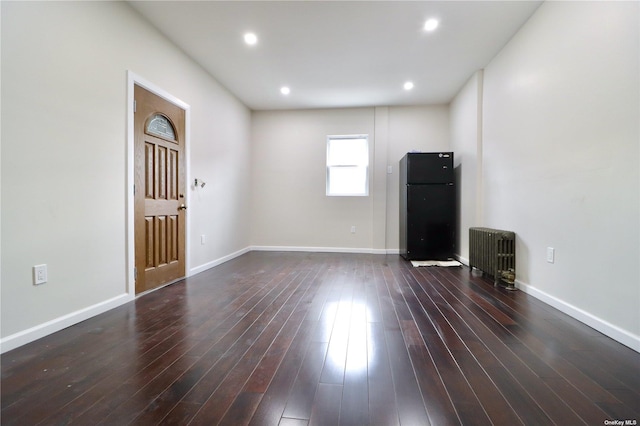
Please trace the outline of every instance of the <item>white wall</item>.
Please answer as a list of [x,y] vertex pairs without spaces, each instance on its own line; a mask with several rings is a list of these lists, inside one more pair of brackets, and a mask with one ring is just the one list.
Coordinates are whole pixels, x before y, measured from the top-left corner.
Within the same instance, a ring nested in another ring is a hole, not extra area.
[[456,172],[457,194],[457,210],[458,238],[456,246],[456,252],[462,262],[468,265],[469,253],[469,227],[482,226],[481,207],[482,157],[481,123],[482,99],[482,71],[477,71],[463,86],[450,105],[450,119],[451,147],[454,152],[454,164]]
[[[262,248],[317,249],[335,249],[349,251],[398,252],[398,162],[405,153],[412,150],[429,151],[449,150],[448,106],[421,106],[416,107],[392,107],[283,111],[259,111],[252,114],[253,181],[252,200],[252,245]],[[371,152],[370,197],[326,197],[325,192],[326,170],[326,136],[333,134],[369,134]],[[351,225],[356,226],[356,234],[350,234]],[[387,165],[392,165],[392,174],[387,174]]]
[[[191,175],[208,181],[206,187],[190,194],[189,264],[196,269],[248,246],[250,111],[143,20],[124,2],[2,2],[2,276],[2,350],[68,323],[132,298],[126,294],[126,152],[127,70],[133,71],[191,106]],[[32,285],[32,265],[47,263],[50,282],[38,287]],[[207,245],[200,245],[200,234],[207,234]]]
[[[374,108],[348,109],[253,112],[252,117],[253,178],[252,193],[252,244],[256,246],[270,246],[296,248],[319,248],[370,249],[372,245],[372,197],[327,197],[325,193],[326,171],[326,135],[369,134],[370,147],[374,148]],[[356,226],[356,233],[350,233],[351,226]]]
[[[640,350],[640,284],[639,141],[639,14],[637,2],[546,2],[492,62],[485,68],[483,124],[484,215],[487,226],[514,230],[517,234],[517,272],[521,288],[559,307],[626,344]],[[555,247],[556,259],[554,265],[545,261],[547,247]]]
[[399,249],[399,182],[398,167],[400,159],[408,152],[415,151],[430,152],[451,151],[449,136],[449,113],[447,105],[436,105],[432,106],[398,107],[389,107],[389,127],[388,164],[393,165],[393,174],[388,177],[387,186],[387,248],[393,251]]

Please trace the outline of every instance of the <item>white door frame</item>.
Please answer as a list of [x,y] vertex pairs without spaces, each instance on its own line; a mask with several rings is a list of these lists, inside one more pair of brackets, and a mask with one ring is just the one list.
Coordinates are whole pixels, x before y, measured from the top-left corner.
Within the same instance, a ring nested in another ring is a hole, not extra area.
[[[126,282],[126,291],[132,301],[135,297],[135,278],[134,274],[135,262],[134,192],[135,172],[135,163],[134,148],[135,144],[134,129],[134,86],[137,85],[161,97],[169,102],[182,108],[185,112],[185,149],[184,153],[185,159],[185,203],[189,207],[190,195],[190,105],[184,102],[153,83],[128,70],[127,75],[127,122],[126,181],[126,269],[127,273]],[[185,277],[189,276],[190,266],[189,256],[190,216],[191,209],[186,209],[185,244]]]

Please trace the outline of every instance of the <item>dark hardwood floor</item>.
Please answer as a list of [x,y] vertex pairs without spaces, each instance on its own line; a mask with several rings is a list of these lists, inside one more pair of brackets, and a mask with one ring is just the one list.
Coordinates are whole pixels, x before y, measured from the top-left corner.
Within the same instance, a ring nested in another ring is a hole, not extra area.
[[346,254],[252,252],[210,270],[141,297],[131,303],[2,355],[1,420],[5,425],[97,425],[155,424],[234,425],[399,425],[550,425],[604,425],[606,420],[640,420],[640,355],[522,292],[494,288],[490,280],[470,274],[468,268],[413,268],[398,256]]

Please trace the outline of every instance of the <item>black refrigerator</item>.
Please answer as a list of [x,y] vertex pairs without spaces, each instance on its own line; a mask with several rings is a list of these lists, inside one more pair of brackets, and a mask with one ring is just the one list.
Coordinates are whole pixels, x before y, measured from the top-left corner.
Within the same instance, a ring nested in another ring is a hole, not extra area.
[[455,245],[456,192],[454,181],[453,152],[439,152],[437,153],[408,153],[400,161],[399,169],[400,181],[400,255],[408,260],[446,260],[454,257]]

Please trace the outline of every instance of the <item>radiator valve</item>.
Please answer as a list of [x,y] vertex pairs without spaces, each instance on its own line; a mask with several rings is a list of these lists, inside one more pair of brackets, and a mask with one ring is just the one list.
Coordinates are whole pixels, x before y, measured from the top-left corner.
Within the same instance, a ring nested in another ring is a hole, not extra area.
[[515,271],[512,269],[506,271],[502,271],[501,276],[502,279],[505,280],[508,284],[513,285],[515,281]]

